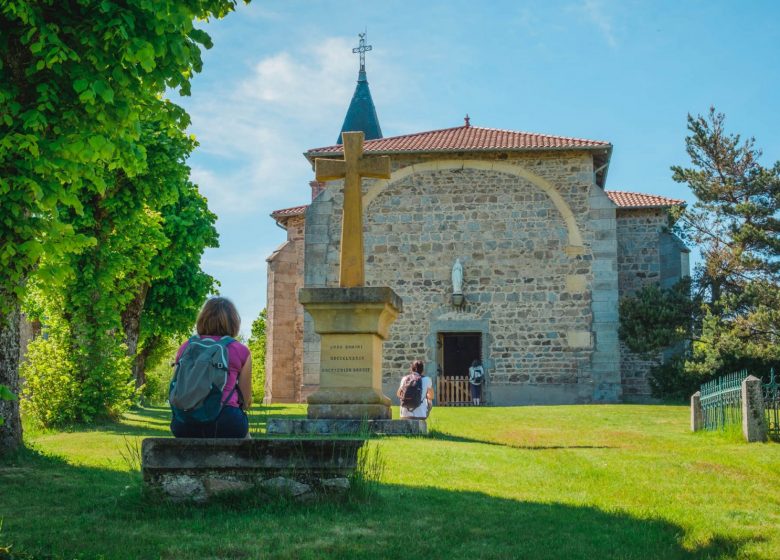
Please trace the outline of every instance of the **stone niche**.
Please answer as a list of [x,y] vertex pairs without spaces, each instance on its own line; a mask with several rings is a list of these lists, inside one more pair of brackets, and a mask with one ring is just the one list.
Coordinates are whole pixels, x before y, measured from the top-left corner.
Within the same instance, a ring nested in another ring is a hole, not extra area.
[[142,474],[147,487],[157,490],[171,500],[203,502],[219,494],[252,492],[274,496],[282,495],[300,500],[312,498],[318,495],[345,493],[350,487],[351,475],[356,471],[358,451],[365,441],[358,439],[315,439],[311,438],[289,439],[224,439],[148,438],[142,442]]

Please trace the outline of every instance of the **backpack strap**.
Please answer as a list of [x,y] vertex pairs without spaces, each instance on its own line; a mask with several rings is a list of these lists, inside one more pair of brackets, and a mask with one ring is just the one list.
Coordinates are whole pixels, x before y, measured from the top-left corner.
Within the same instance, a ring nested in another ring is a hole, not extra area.
[[[245,402],[243,394],[239,386],[239,382],[241,371],[241,369],[239,369],[236,376],[236,380],[233,388],[228,395],[222,402],[223,405],[232,399],[233,394],[238,393],[238,398],[239,406],[242,410]],[[235,339],[229,336],[223,336],[216,342],[227,351],[230,344],[237,341]],[[225,365],[229,372],[229,363]],[[229,360],[229,353],[228,355],[228,362]]]

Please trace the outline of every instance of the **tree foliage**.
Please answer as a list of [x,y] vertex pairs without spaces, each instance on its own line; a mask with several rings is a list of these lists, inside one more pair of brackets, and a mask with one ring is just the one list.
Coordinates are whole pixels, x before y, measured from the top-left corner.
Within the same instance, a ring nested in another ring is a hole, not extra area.
[[262,402],[264,397],[265,373],[266,339],[266,332],[267,310],[265,307],[253,322],[251,329],[251,334],[248,341],[248,346],[251,352],[253,369],[253,400],[256,402]]
[[752,137],[743,141],[739,135],[729,134],[725,128],[725,116],[711,108],[707,116],[689,116],[686,147],[692,167],[673,166],[673,179],[688,186],[696,197],[695,205],[680,211],[675,227],[678,235],[699,248],[703,260],[694,277],[693,291],[698,297],[688,302],[678,293],[649,288],[621,307],[621,336],[631,347],[648,351],[658,349],[679,338],[681,322],[688,316],[691,323],[685,356],[656,371],[658,391],[663,394],[675,393],[692,379],[702,380],[747,367],[761,376],[772,366],[780,364],[780,161],[768,168],[759,164],[762,154]]
[[[169,88],[189,94],[191,75],[202,68],[201,47],[211,47],[211,40],[205,32],[194,27],[194,18],[222,17],[235,6],[235,0],[216,0],[168,2],[164,10],[156,0],[102,1],[7,0],[0,9],[0,161],[0,207],[4,208],[0,222],[0,311],[7,312],[23,294],[25,281],[43,254],[77,251],[95,242],[90,236],[77,235],[60,214],[68,209],[80,215],[83,209],[79,195],[84,191],[103,197],[107,189],[106,172],[118,171],[131,178],[145,169],[147,150],[141,138],[142,123],[152,100]],[[48,272],[57,276],[58,269],[51,267]]]
[[189,334],[198,312],[208,294],[217,292],[218,282],[200,269],[200,260],[205,247],[217,247],[216,216],[208,208],[206,200],[199,194],[197,187],[187,180],[180,184],[179,196],[177,202],[163,209],[163,232],[169,242],[167,250],[156,255],[155,269],[160,273],[149,283],[144,300],[138,335],[139,339],[135,355],[134,374],[137,386],[143,385],[145,368],[150,357],[154,366],[158,348],[165,347],[167,338]]
[[[114,416],[128,406],[136,383],[129,383],[129,363],[137,357],[140,326],[144,322],[152,333],[161,336],[183,327],[164,322],[166,318],[174,317],[181,321],[188,312],[190,325],[199,304],[213,285],[213,280],[199,269],[200,256],[206,245],[216,246],[215,217],[188,178],[189,168],[184,164],[195,143],[182,132],[187,116],[172,103],[158,100],[155,109],[143,123],[142,139],[149,153],[146,170],[130,178],[116,170],[106,179],[107,191],[101,196],[90,194],[83,199],[81,213],[72,213],[69,219],[77,233],[87,235],[96,241],[94,245],[76,254],[54,260],[45,256],[40,269],[45,271],[50,263],[67,272],[63,280],[46,286],[46,291],[59,293],[62,297],[45,299],[45,321],[63,321],[68,333],[41,344],[66,353],[74,367],[68,380],[76,397],[69,413],[32,406],[31,410],[44,424],[90,421],[98,416]],[[32,381],[27,393],[31,402],[45,402],[53,388],[46,380],[53,373],[47,370],[45,361],[34,360],[27,369],[27,377]],[[174,280],[170,298],[158,302],[159,289],[153,292],[151,302],[172,307],[170,312],[142,317],[150,287]],[[188,295],[199,300],[194,304],[183,299]]]
[[[7,401],[13,401],[18,400],[17,396],[7,387],[4,385],[0,385],[0,400]],[[4,418],[0,415],[0,426],[4,425]]]
[[654,284],[648,285],[637,291],[632,297],[623,299],[620,303],[620,337],[634,353],[647,353],[671,346],[692,338],[692,331],[700,304],[699,298],[691,293],[692,283],[690,277],[685,277],[668,290]]
[[[175,139],[187,123],[185,112],[160,98],[167,89],[189,94],[191,76],[202,69],[201,49],[211,47],[209,35],[194,26],[194,20],[223,16],[235,7],[235,0],[168,1],[162,4],[156,0],[102,1],[7,0],[0,8],[0,153],[0,329],[14,328],[6,319],[15,315],[33,272],[41,279],[41,286],[70,286],[61,314],[71,329],[65,337],[74,354],[70,354],[84,383],[84,419],[112,408],[103,399],[111,393],[105,384],[125,359],[115,311],[126,305],[137,286],[155,276],[148,267],[136,272],[132,263],[150,264],[156,248],[165,245],[159,204],[139,204],[133,195],[161,186],[153,180],[160,170],[149,144],[161,138]],[[0,381],[15,389],[17,384],[15,354],[0,347]],[[168,173],[183,165],[181,161],[163,156]],[[93,374],[82,372],[92,366]]]

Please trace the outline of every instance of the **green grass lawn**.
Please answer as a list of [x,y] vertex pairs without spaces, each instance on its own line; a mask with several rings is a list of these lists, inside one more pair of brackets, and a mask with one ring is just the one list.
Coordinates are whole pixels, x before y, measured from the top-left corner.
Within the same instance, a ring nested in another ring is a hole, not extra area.
[[[373,441],[387,465],[372,497],[338,503],[264,503],[256,499],[231,499],[205,506],[158,503],[143,493],[133,451],[142,437],[167,435],[168,411],[160,407],[131,412],[121,423],[73,432],[27,432],[27,449],[16,458],[0,463],[0,548],[10,546],[11,555],[0,553],[0,558],[213,559],[275,558],[394,559],[561,558],[611,559],[780,558],[780,444],[744,444],[733,434],[690,434],[687,407],[615,405],[545,407],[434,409],[428,438],[386,438]],[[253,429],[259,434],[268,416],[304,415],[303,406],[276,406],[253,412]]]

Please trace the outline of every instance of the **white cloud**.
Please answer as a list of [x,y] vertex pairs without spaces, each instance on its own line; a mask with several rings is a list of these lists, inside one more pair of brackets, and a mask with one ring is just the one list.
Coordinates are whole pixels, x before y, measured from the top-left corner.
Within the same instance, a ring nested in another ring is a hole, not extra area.
[[283,51],[268,56],[254,63],[238,83],[209,83],[189,108],[192,119],[192,129],[201,144],[191,162],[193,177],[209,200],[211,209],[221,216],[255,213],[267,214],[275,209],[305,203],[308,199],[308,183],[312,175],[310,165],[301,155],[306,149],[333,143],[352,94],[357,73],[356,57],[351,56],[351,38],[326,38],[301,47],[300,51]]
[[[311,168],[301,154],[305,149],[333,143],[352,94],[357,72],[356,57],[350,56],[352,38],[326,38],[301,47],[300,52],[283,51],[266,57],[252,64],[250,73],[237,83],[212,85],[208,91],[200,91],[191,109],[193,131],[201,143],[192,162],[193,177],[209,200],[212,210],[221,216],[262,212],[266,214],[275,209],[307,202]],[[376,57],[377,74],[397,79],[399,73],[385,67]],[[386,87],[383,80],[379,85],[386,97],[400,92],[398,87]]]
[[350,45],[344,38],[330,38],[313,47],[311,57],[295,59],[290,52],[283,52],[262,60],[255,66],[253,75],[241,84],[239,92],[242,96],[291,110],[296,118],[319,119],[323,117],[323,108],[331,108],[343,106],[350,98],[354,84],[355,61],[344,54],[350,52]]
[[601,33],[608,45],[612,48],[616,48],[618,44],[612,21],[607,8],[602,0],[584,0],[580,9],[597,28]]

